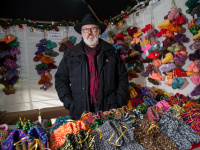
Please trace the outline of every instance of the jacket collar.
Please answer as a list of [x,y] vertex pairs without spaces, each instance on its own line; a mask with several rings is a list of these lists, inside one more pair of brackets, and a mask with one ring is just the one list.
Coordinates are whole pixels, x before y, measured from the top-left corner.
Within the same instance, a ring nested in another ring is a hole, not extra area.
[[[84,55],[85,53],[83,49],[83,40],[80,41],[80,42],[70,49],[68,55],[71,56],[77,56]],[[108,53],[110,50],[114,52],[115,49],[114,48],[111,44],[108,43],[103,40],[99,39],[101,43],[101,50],[100,54],[104,53],[104,52]]]

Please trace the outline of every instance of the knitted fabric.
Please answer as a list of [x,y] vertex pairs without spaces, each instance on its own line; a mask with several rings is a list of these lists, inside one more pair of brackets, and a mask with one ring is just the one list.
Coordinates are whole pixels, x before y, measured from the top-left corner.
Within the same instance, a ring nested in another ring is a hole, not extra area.
[[161,118],[157,124],[160,128],[158,129],[162,132],[174,142],[177,146],[179,150],[186,150],[191,148],[193,143],[194,145],[200,141],[200,138],[198,134],[192,128],[185,124],[182,118],[171,108],[172,109],[170,109],[162,114],[161,117]]
[[33,143],[35,143],[36,140],[34,139],[40,139],[42,143],[41,144],[41,145],[45,145],[45,147],[47,146],[48,138],[47,134],[44,130],[44,129],[37,125],[32,127],[31,127],[27,134],[29,143],[29,145]]
[[158,107],[154,105],[154,106],[149,107],[147,113],[148,117],[150,121],[158,121],[159,120],[161,115],[164,111]]
[[153,149],[160,150],[176,150],[177,148],[175,144],[166,136],[161,132],[159,130],[155,125],[153,128],[151,127],[152,125],[151,121],[146,118],[141,120],[138,126],[134,131],[134,136],[138,143],[145,147],[146,149],[153,150]]
[[200,121],[199,123],[200,117],[200,109],[187,109],[186,111],[181,114],[181,116],[183,119],[183,121],[193,129],[200,135]]
[[57,118],[55,123],[49,130],[49,134],[50,134],[56,129],[60,126],[68,122],[70,118],[71,117],[67,116],[65,117],[61,117]]
[[126,115],[120,120],[119,121],[119,122],[127,124],[125,125],[132,129],[136,129],[135,128],[139,123],[142,118],[143,120],[143,116],[139,110],[135,109],[130,113],[126,113]]
[[6,124],[0,125],[0,148],[1,146],[5,141],[7,137],[8,136],[10,131],[9,130],[7,125]]
[[[19,141],[27,136],[24,132],[24,131],[20,129],[16,129],[16,130],[11,131],[5,142],[3,144],[1,148],[1,150],[11,150],[15,149],[15,147],[14,143],[15,143]],[[23,140],[22,141],[23,143]]]
[[134,107],[135,107],[139,104],[143,103],[144,102],[143,99],[144,95],[139,93],[138,93],[136,97],[130,100],[133,108]]
[[99,51],[101,47],[101,44],[98,44],[96,47],[92,48],[91,48],[84,43],[83,46],[84,44],[84,49],[86,53],[88,56],[88,64],[90,79],[90,103],[92,103],[97,104],[99,101],[99,83],[97,69],[97,56]]
[[85,130],[80,130],[77,135],[77,137],[74,133],[70,134],[67,134],[66,136],[66,140],[64,144],[60,147],[59,146],[58,150],[67,150],[65,149],[74,150],[85,149],[94,150],[95,148],[94,142],[92,141],[93,139],[92,135],[87,131]]
[[173,105],[177,104],[181,107],[184,106],[182,105],[186,103],[181,99],[176,98],[175,96],[171,96],[168,100],[167,102],[171,105],[173,106]]
[[[92,136],[95,136],[94,140],[95,142],[95,149],[98,150],[119,150],[117,149],[126,150],[145,150],[142,146],[135,141],[133,133],[131,129],[119,123],[115,123],[112,121],[107,121],[98,129],[96,129],[92,131]],[[119,139],[117,142],[116,140],[119,138]],[[101,133],[101,137],[100,139],[100,135]],[[118,143],[115,143],[116,142]]]
[[66,139],[66,134],[70,134],[75,133],[73,134],[77,135],[78,131],[82,129],[86,130],[90,130],[89,129],[86,124],[85,122],[81,121],[77,120],[79,121],[70,122],[66,123],[63,125],[62,125],[57,129],[53,131],[50,137],[50,147],[52,150],[56,150],[58,148],[62,145],[63,145]]

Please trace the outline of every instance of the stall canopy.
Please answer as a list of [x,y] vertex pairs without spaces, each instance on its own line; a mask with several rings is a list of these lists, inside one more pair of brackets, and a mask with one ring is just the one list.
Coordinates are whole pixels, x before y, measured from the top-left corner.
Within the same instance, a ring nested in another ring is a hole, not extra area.
[[61,0],[57,1],[53,0],[41,0],[27,1],[28,0],[13,1],[5,0],[1,2],[2,9],[0,9],[0,18],[16,19],[20,18],[24,19],[24,18],[32,20],[47,21],[57,21],[62,20],[77,21],[75,20],[81,21],[84,15],[90,13],[91,13],[91,11],[88,7],[89,4],[101,21],[105,20],[110,18],[108,17],[113,17],[121,13],[121,11],[126,9],[128,5],[132,7],[144,0]]

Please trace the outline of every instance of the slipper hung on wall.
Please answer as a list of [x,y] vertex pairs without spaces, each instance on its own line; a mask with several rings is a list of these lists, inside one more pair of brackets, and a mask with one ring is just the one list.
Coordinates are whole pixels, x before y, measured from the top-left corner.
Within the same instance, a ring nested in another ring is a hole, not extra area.
[[10,34],[6,35],[5,35],[3,39],[0,39],[0,75],[2,76],[0,80],[0,84],[3,84],[4,86],[3,91],[6,95],[15,94],[16,90],[14,87],[14,86],[17,82],[19,78],[19,71],[18,69],[19,67],[17,63],[17,56],[20,52],[18,46],[19,48],[19,43],[14,35]]
[[[33,59],[34,62],[38,62],[40,61],[41,63],[36,65],[36,69],[39,76],[40,74],[40,80],[38,82],[39,85],[41,85],[43,86],[39,88],[42,89],[45,91],[50,88],[53,84],[52,82],[51,84],[52,77],[50,73],[50,72],[52,69],[56,69],[57,67],[54,63],[55,57],[56,57],[60,54],[57,52],[53,51],[53,47],[54,49],[57,45],[56,43],[51,41],[52,40],[47,40],[45,37],[39,41],[40,42],[36,44],[37,49],[38,49],[35,53],[36,56]],[[44,31],[44,37],[46,33]]]

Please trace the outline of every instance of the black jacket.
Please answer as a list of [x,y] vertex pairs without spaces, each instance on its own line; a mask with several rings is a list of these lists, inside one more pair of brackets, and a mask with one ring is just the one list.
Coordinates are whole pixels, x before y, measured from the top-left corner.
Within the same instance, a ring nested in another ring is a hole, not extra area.
[[[89,84],[88,65],[87,56],[83,49],[83,41],[82,41],[76,45],[69,50],[64,56],[59,64],[58,69],[55,75],[55,87],[57,91],[60,100],[64,103],[64,107],[70,111],[70,116],[74,119],[79,119],[82,113],[86,111],[86,112],[90,112],[89,91]],[[123,62],[113,46],[110,44],[102,40],[101,43],[101,49],[98,58],[98,64],[97,62],[99,85],[99,110],[106,111],[112,108],[122,107],[125,103],[127,98],[128,88],[128,78],[127,71]]]

